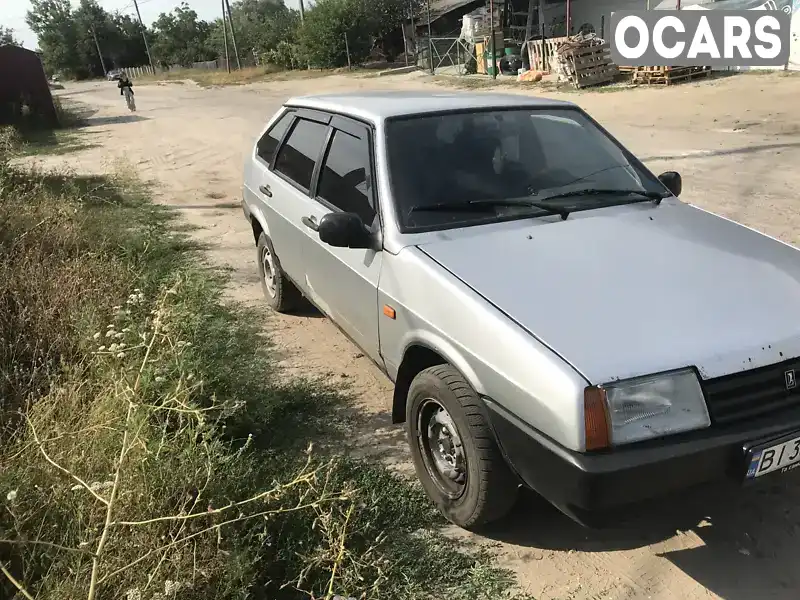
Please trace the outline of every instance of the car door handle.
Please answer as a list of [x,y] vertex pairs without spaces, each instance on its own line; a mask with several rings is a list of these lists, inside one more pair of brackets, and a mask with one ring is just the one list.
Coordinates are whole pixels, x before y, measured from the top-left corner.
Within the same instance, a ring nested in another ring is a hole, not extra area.
[[301,222],[307,227],[315,231],[318,231],[318,225],[315,217],[311,216],[312,217],[302,217]]
[[272,197],[272,193],[270,187],[267,185],[260,185],[259,188],[260,192],[267,196],[268,197]]

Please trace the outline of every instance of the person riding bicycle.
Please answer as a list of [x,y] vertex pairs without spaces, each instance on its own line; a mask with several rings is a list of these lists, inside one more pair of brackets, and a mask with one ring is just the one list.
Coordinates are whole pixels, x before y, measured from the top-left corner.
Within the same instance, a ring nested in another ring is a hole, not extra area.
[[126,86],[133,95],[132,84],[126,73],[122,72],[120,75],[118,82],[118,87],[120,90],[120,95],[124,95],[125,90]]

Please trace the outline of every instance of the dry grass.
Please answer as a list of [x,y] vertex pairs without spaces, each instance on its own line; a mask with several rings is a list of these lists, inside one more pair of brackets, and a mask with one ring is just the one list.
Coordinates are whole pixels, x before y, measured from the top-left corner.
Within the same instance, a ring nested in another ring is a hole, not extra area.
[[7,160],[16,143],[7,133],[0,137],[0,453],[0,598],[164,600],[168,598],[225,600],[245,597],[266,600],[334,597],[427,599],[433,597],[474,600],[504,598],[511,581],[483,555],[434,533],[443,522],[419,489],[378,467],[345,459],[308,454],[309,443],[331,433],[331,423],[347,425],[335,412],[343,399],[336,390],[298,380],[288,384],[277,376],[272,349],[253,324],[259,317],[243,308],[223,306],[221,277],[200,266],[192,245],[171,230],[171,215],[149,203],[138,183],[124,177],[96,178],[15,170]]
[[204,87],[238,85],[267,81],[280,81],[324,77],[341,71],[314,69],[282,70],[269,66],[264,67],[249,67],[238,70],[233,70],[229,73],[224,70],[194,69],[184,69],[138,77],[134,80],[134,84],[187,81],[192,81]]

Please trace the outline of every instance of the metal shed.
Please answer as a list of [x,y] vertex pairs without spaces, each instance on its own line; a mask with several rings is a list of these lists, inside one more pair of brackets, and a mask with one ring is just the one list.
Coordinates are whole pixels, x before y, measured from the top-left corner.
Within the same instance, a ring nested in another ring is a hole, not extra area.
[[56,126],[58,120],[56,110],[43,66],[39,56],[34,52],[13,44],[0,45],[0,122],[13,122],[21,116],[26,105],[30,111],[31,115],[50,125]]

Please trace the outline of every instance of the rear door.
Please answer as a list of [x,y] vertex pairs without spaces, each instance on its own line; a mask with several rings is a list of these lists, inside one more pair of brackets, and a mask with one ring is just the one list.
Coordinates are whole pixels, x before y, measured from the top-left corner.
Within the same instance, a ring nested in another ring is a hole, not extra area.
[[289,277],[302,291],[306,292],[303,250],[305,233],[300,219],[306,214],[313,177],[328,134],[327,122],[331,118],[309,111],[292,111],[283,118],[278,120],[259,142],[250,181],[249,192],[256,198],[264,214],[273,246],[283,269]]
[[[378,335],[378,285],[383,252],[370,249],[337,248],[323,243],[314,228],[306,226],[305,231],[309,244],[305,259],[306,279],[312,299],[374,360],[380,361]],[[380,234],[372,148],[371,130],[364,124],[335,115],[331,122],[331,130],[317,178],[314,198],[309,205],[306,222],[318,222],[326,213],[346,211],[359,215],[366,226],[376,234]]]

